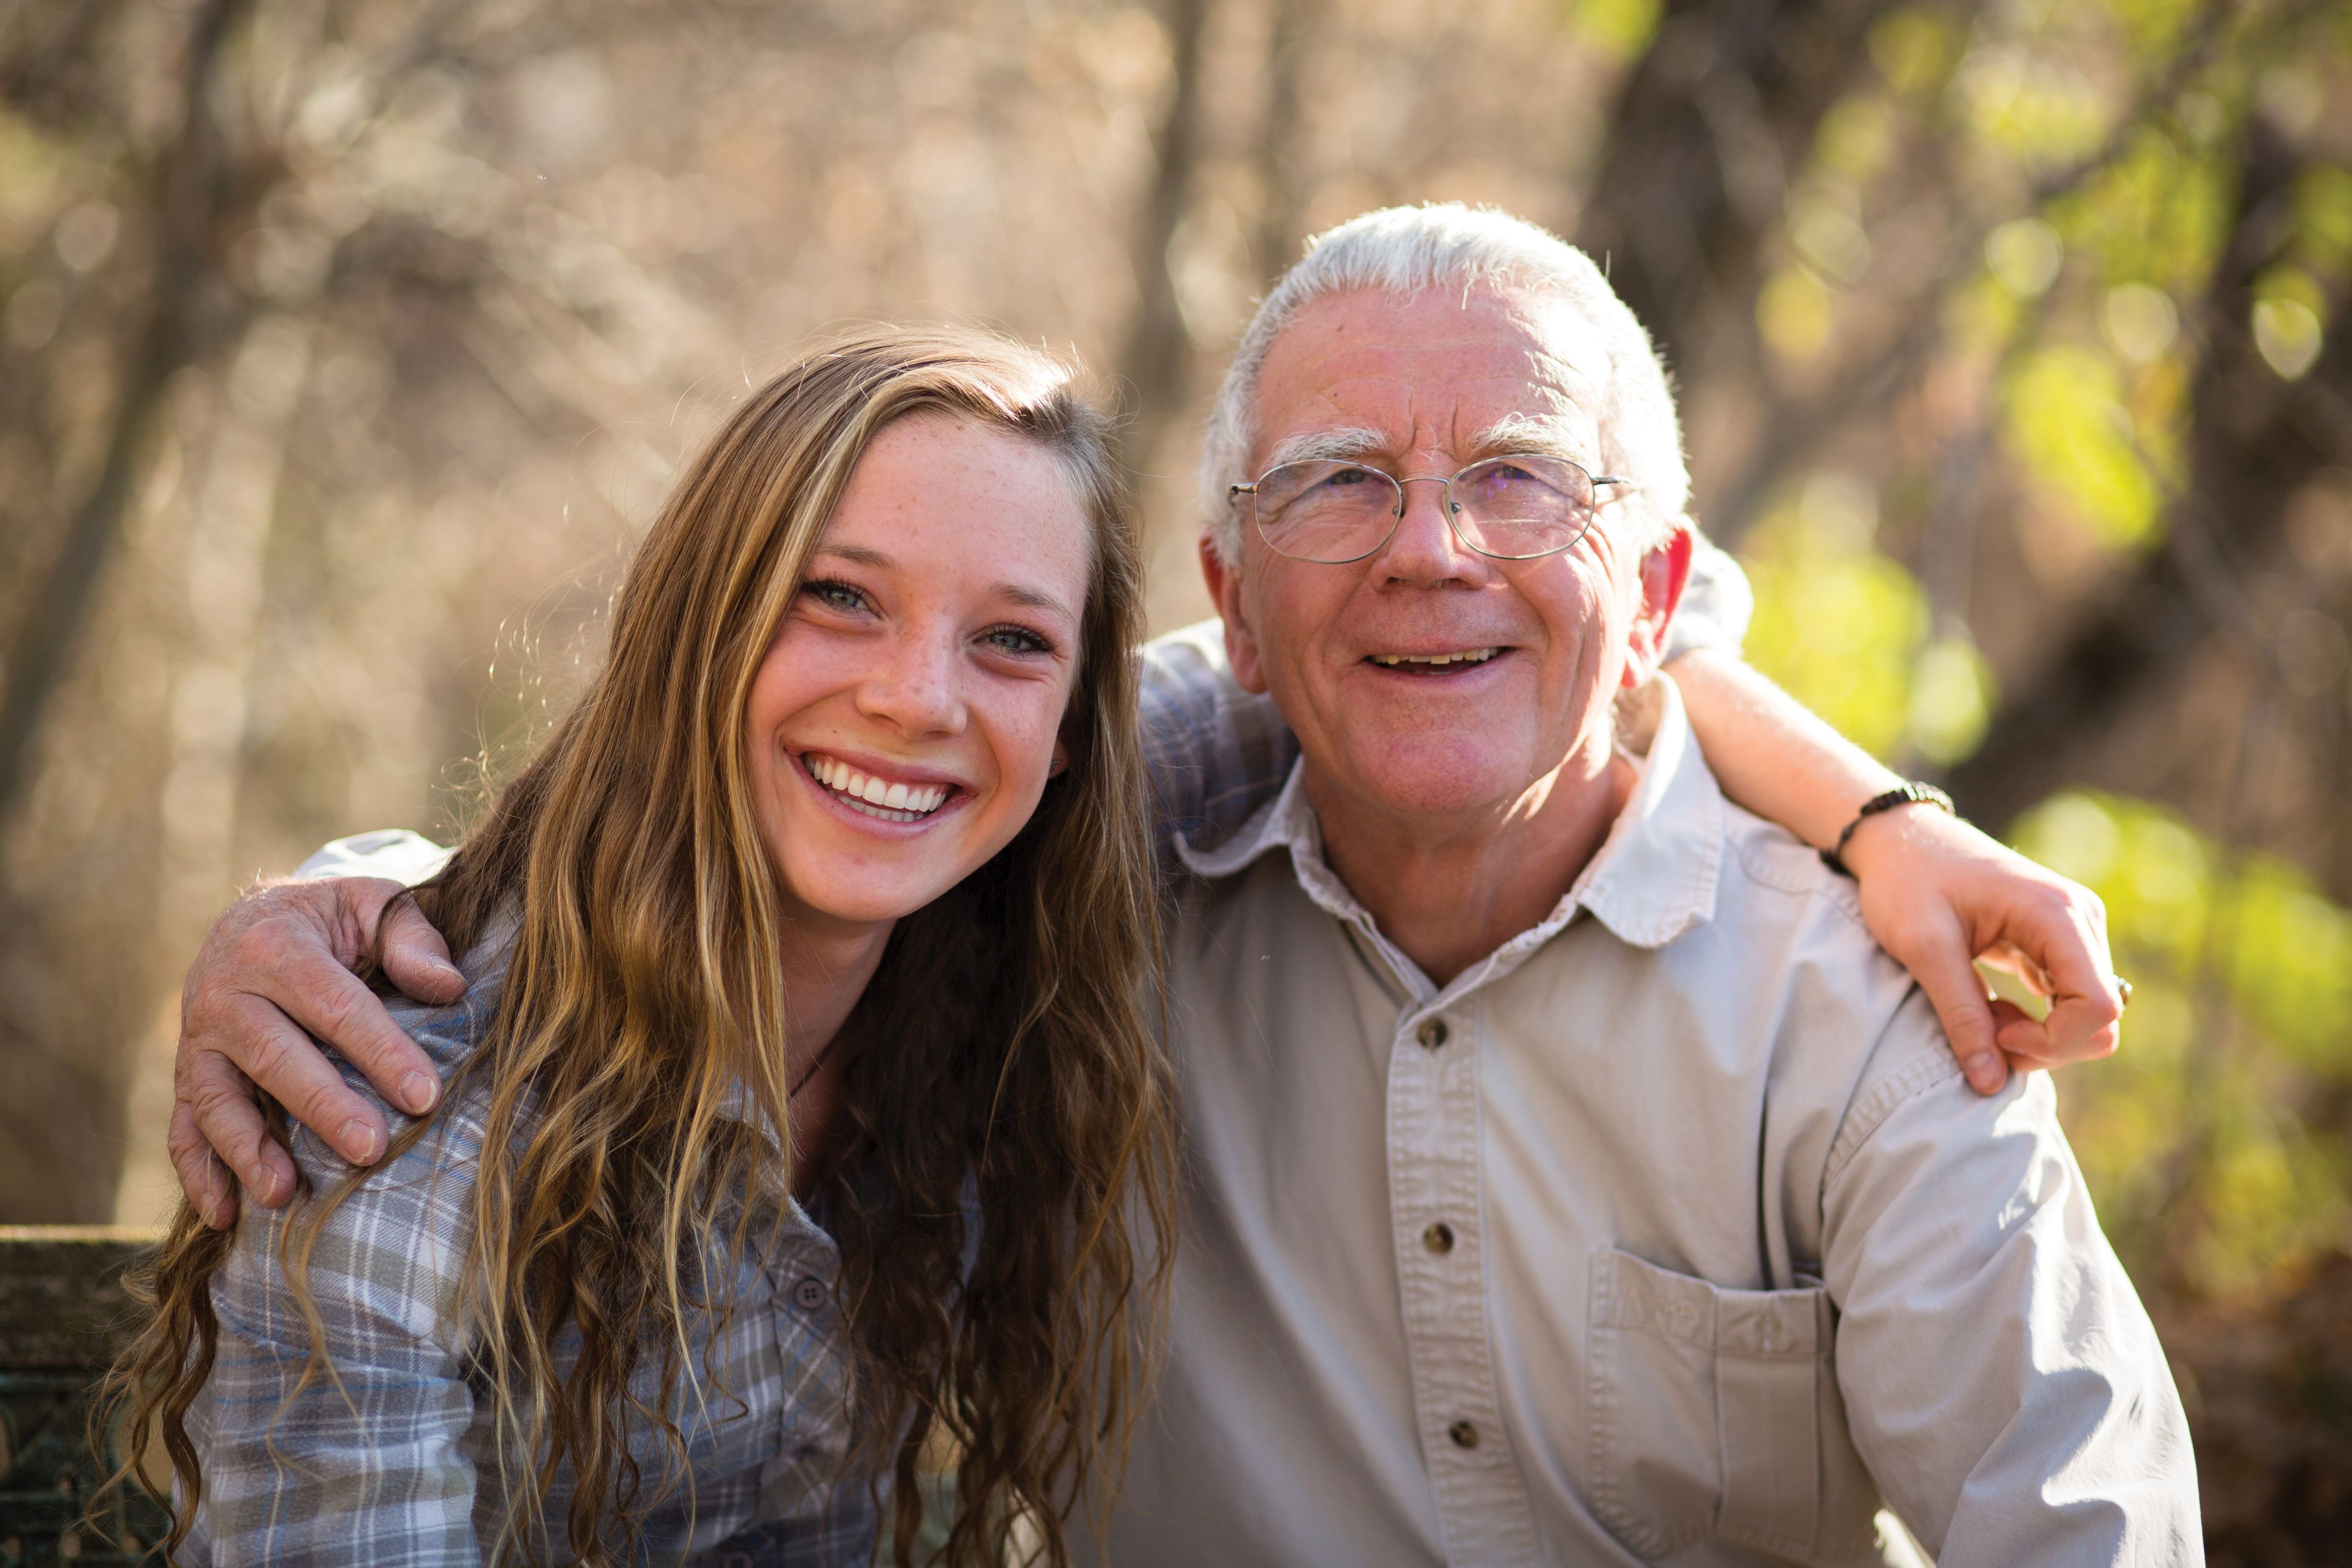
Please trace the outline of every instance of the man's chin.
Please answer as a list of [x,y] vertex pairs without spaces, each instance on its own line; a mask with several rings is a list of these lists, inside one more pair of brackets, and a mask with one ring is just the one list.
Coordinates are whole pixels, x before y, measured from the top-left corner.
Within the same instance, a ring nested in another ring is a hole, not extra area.
[[1423,732],[1391,746],[1364,746],[1360,735],[1349,749],[1339,799],[1331,803],[1340,809],[1359,808],[1391,814],[1448,819],[1485,816],[1507,809],[1525,794],[1528,773],[1523,760],[1510,765],[1483,756],[1475,743],[1448,743],[1446,738]]

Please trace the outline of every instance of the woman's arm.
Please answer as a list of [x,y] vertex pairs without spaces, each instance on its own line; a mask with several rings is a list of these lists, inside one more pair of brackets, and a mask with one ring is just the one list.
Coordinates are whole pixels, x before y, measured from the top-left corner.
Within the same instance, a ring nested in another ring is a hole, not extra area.
[[[1967,824],[1931,807],[1909,807],[1869,817],[1857,827],[1841,856],[1858,879],[1864,914],[1875,939],[1917,979],[1935,1007],[1972,1087],[1987,1094],[2001,1087],[2010,1068],[2029,1069],[2107,1056],[2116,1048],[2122,1004],[2112,972],[2103,907],[2095,894],[2021,857]],[[1705,756],[1728,797],[1818,848],[1832,845],[1864,802],[1903,781],[1728,651],[1703,646],[1668,665]],[[2053,1005],[2041,1022],[1988,996],[1972,960],[1988,955],[2025,963],[2047,977]]]
[[[193,1422],[203,1468],[201,1531],[215,1564],[397,1563],[415,1568],[472,1568],[482,1561],[473,1525],[477,1475],[465,1441],[475,1410],[454,1326],[457,1274],[467,1258],[478,1122],[458,1104],[423,1139],[376,1172],[320,1223],[301,1271],[312,1312],[306,1313],[288,1260],[299,1267],[318,1205],[352,1169],[306,1129],[294,1129],[291,1151],[311,1195],[279,1214],[249,1205],[211,1292],[220,1329],[216,1360]],[[310,1370],[313,1345],[323,1353],[324,1370]]]

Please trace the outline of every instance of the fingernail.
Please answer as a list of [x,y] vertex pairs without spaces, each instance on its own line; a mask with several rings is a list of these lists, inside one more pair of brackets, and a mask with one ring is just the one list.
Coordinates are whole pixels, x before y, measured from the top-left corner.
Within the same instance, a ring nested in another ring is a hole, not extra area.
[[274,1173],[268,1165],[256,1165],[246,1177],[246,1186],[265,1206],[276,1200],[278,1182]]
[[403,1105],[413,1114],[421,1114],[432,1109],[437,1097],[437,1083],[426,1073],[413,1071],[404,1077],[399,1085],[399,1097]]
[[2000,1080],[2000,1069],[1995,1058],[1990,1053],[1969,1058],[1963,1064],[1964,1072],[1972,1086],[1982,1092],[1998,1087]]
[[368,1163],[373,1160],[376,1151],[375,1131],[365,1121],[355,1118],[344,1123],[339,1141],[346,1158],[356,1163]]

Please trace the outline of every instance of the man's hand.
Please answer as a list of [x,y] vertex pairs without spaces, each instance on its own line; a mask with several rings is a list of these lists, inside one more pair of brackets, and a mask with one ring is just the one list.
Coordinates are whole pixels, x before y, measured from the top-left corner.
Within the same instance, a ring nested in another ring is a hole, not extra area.
[[414,1114],[430,1110],[440,1093],[437,1069],[352,971],[383,924],[383,972],[401,991],[427,1004],[455,1002],[467,987],[439,935],[407,901],[384,917],[402,884],[381,879],[352,878],[265,884],[238,900],[211,929],[185,978],[168,1147],[186,1196],[212,1226],[226,1229],[237,1211],[230,1172],[264,1207],[282,1206],[295,1187],[292,1157],[268,1136],[253,1091],[257,1083],[354,1164],[373,1164],[387,1145],[388,1130],[378,1108],[351,1089],[310,1037],[324,1039],[359,1068],[386,1100]]
[[[1864,918],[1874,938],[1916,978],[1937,1011],[1969,1084],[1982,1094],[1999,1090],[2011,1068],[2023,1071],[2106,1057],[2116,1050],[2123,1003],[2112,968],[2104,907],[2091,891],[2037,865],[1940,810],[1914,805],[1863,820],[1842,856],[1858,879]],[[1990,1000],[1972,962],[1981,955],[2018,970],[2052,998],[2048,1016],[2038,1022],[2009,1002]]]

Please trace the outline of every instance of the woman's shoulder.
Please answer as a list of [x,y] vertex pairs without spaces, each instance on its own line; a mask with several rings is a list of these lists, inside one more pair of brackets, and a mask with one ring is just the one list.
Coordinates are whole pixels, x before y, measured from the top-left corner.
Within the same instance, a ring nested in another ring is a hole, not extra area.
[[[300,1236],[310,1287],[331,1340],[347,1332],[434,1334],[441,1314],[455,1300],[456,1271],[464,1257],[490,1088],[482,1073],[461,1079],[418,1137],[403,1140],[415,1120],[387,1103],[349,1061],[329,1049],[328,1057],[353,1089],[382,1108],[393,1147],[373,1167],[354,1167],[313,1130],[297,1124],[287,1140],[306,1192],[280,1212],[247,1206],[230,1259],[214,1287],[215,1308],[249,1328],[278,1319],[268,1308],[289,1287],[282,1250],[289,1237]],[[436,1007],[395,995],[384,999],[392,1019],[424,1047],[447,1084],[487,1040],[504,976],[512,923],[501,922],[458,962],[470,985],[457,1003]]]

